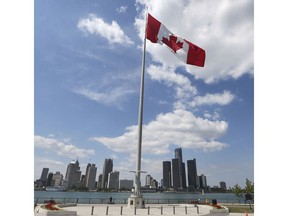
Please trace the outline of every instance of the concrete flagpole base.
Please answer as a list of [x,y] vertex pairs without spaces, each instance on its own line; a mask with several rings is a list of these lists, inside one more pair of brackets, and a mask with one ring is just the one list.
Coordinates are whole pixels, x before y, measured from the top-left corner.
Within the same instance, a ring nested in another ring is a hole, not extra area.
[[131,208],[141,208],[141,209],[145,208],[145,200],[142,196],[138,196],[133,194],[129,199],[128,197],[128,207]]

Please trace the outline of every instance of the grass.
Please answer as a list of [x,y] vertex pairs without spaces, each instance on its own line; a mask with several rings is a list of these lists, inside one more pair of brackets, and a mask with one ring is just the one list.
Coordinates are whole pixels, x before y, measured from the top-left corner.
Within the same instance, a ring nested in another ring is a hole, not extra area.
[[235,205],[228,204],[223,205],[226,206],[229,210],[229,212],[234,213],[246,213],[244,212],[250,213],[254,213],[254,207],[255,206],[251,205],[251,210],[249,205],[239,205],[235,204]]

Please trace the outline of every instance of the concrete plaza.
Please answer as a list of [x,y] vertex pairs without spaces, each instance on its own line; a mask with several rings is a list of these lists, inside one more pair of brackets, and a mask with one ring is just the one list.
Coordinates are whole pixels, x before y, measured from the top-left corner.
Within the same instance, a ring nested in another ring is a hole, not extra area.
[[[199,216],[205,215],[214,216],[247,216],[245,213],[209,213],[212,207],[207,205],[200,205],[196,206],[193,204],[161,204],[163,205],[157,204],[152,204],[146,205],[146,208],[142,209],[128,208],[127,205],[115,204],[76,204],[78,205],[62,208],[68,211],[76,211],[78,216],[92,216],[90,215],[99,216],[117,216],[122,215],[129,216],[138,215],[144,216],[148,215],[159,216],[163,215],[170,216],[174,215],[178,216],[178,215],[182,216],[186,215]],[[42,216],[47,214],[40,211],[39,212],[40,204],[34,209],[34,216]],[[254,216],[254,214],[248,213],[249,216]]]

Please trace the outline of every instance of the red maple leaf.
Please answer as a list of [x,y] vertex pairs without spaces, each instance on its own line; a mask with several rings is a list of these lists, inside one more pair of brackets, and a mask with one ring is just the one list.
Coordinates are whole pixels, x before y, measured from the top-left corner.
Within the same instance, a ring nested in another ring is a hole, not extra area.
[[179,39],[175,36],[171,35],[169,37],[169,39],[168,39],[164,37],[162,38],[162,42],[172,49],[175,53],[180,49],[183,48],[183,43],[179,41],[177,43],[177,39]]

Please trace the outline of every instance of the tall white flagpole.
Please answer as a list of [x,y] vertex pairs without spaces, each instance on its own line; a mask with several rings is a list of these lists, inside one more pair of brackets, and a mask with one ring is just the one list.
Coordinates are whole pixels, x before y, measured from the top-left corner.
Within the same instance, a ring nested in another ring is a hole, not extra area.
[[141,193],[141,183],[140,179],[141,167],[141,158],[142,138],[142,134],[143,114],[143,109],[144,89],[145,68],[145,63],[146,43],[146,38],[147,18],[147,11],[146,13],[146,22],[145,26],[144,39],[142,57],[142,68],[140,86],[139,110],[138,117],[138,137],[137,156],[136,161],[135,182],[135,188],[134,193],[131,197],[129,201],[128,206],[136,207],[139,208],[143,208],[145,207],[145,203],[143,197]]

